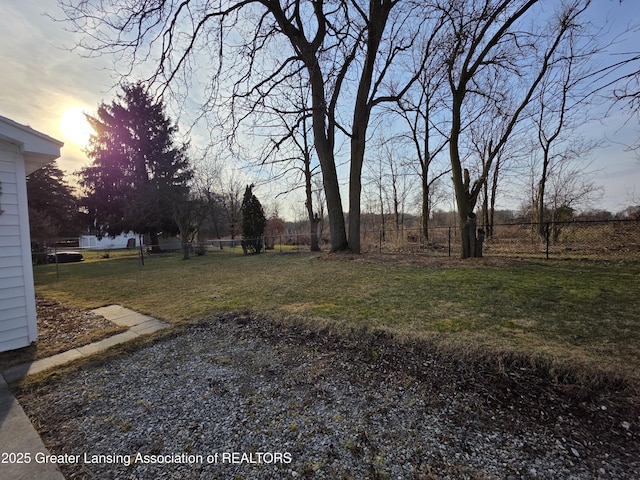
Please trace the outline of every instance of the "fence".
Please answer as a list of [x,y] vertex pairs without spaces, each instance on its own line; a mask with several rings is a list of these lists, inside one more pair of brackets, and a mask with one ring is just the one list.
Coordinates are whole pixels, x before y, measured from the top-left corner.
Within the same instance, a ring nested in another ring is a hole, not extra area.
[[[606,221],[574,221],[564,222],[495,224],[491,235],[486,235],[483,247],[483,254],[489,256],[525,256],[543,258],[619,258],[640,260],[640,220],[610,220]],[[364,242],[368,251],[378,251],[382,253],[407,253],[440,256],[459,256],[461,248],[460,228],[455,226],[448,227],[430,227],[426,238],[420,229],[387,230],[378,232],[377,237],[369,234]]]
[[[291,233],[280,235],[268,235],[258,238],[250,238],[243,240],[242,238],[228,239],[215,239],[202,242],[194,242],[189,244],[191,248],[191,253],[198,254],[203,254],[210,249],[217,250],[222,250],[229,249],[233,251],[237,249],[243,249],[243,244],[250,245],[257,243],[261,243],[261,251],[268,252],[272,251],[276,252],[291,251],[301,251],[308,250],[311,243],[310,234]],[[319,245],[326,248],[329,246],[329,240],[323,237],[318,239]]]
[[[628,220],[550,222],[542,224],[530,223],[494,224],[492,234],[484,236],[483,252],[484,256],[513,256],[537,258],[587,258],[640,260],[640,219]],[[429,227],[427,237],[418,228],[406,228],[398,230],[370,231],[362,233],[362,252],[397,253],[432,256],[459,257],[461,249],[460,228],[456,226]],[[309,251],[310,237],[308,233],[291,233],[282,235],[266,236],[261,239],[266,252]],[[110,256],[111,249],[84,249],[65,241],[33,251],[34,263],[56,262],[61,260],[56,253],[71,250],[99,256]],[[217,239],[205,242],[190,244],[190,253],[194,255],[203,254],[210,250],[229,249],[233,251],[242,250],[242,239]],[[118,251],[117,255],[139,256],[140,248],[133,248],[124,253]],[[326,251],[329,247],[329,239],[324,236],[318,240],[321,249]]]
[[[72,239],[55,239],[46,244],[32,247],[32,264],[63,263],[73,262],[93,256],[97,258],[108,258],[112,256],[138,256],[142,258],[148,255],[153,256],[182,249],[182,245],[177,239],[169,244],[161,244],[158,251],[150,251],[150,245],[140,244],[135,241],[122,245],[107,244],[106,246],[82,245],[77,238]],[[291,233],[289,234],[265,236],[258,239],[248,239],[250,244],[252,240],[261,241],[263,251],[271,251],[282,252],[286,250],[302,251],[309,250],[310,240],[310,234]],[[216,239],[203,242],[189,242],[189,251],[191,255],[201,255],[210,250],[243,250],[243,238],[225,239]],[[327,238],[321,238],[318,243],[325,248],[328,248],[329,242]]]

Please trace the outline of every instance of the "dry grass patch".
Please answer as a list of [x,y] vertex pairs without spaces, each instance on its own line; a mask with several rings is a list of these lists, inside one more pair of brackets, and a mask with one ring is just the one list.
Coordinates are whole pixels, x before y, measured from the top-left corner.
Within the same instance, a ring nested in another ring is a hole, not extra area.
[[122,258],[90,263],[64,266],[59,273],[59,281],[50,266],[36,267],[35,274],[37,291],[50,298],[72,302],[79,307],[86,308],[115,303],[166,321],[181,323],[213,314],[242,311],[296,324],[314,325],[319,329],[333,325],[349,331],[386,331],[398,338],[428,339],[437,337],[442,345],[453,342],[457,349],[477,355],[495,356],[498,351],[505,357],[553,358],[565,370],[573,370],[576,378],[593,367],[595,372],[605,368],[614,376],[623,376],[634,381],[640,380],[640,298],[637,294],[640,271],[640,262],[552,261],[485,257],[467,261],[426,256],[282,254],[274,253],[247,256],[227,251],[218,251],[183,262],[178,255],[149,259],[143,268],[136,259]]

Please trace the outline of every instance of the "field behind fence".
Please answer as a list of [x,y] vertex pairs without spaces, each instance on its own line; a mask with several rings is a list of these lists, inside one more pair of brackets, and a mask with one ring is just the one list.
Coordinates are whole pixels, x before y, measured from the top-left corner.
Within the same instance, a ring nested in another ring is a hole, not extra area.
[[[483,256],[525,256],[535,258],[556,258],[634,259],[640,261],[640,220],[609,220],[604,221],[547,222],[542,225],[535,223],[494,224],[492,234],[486,232],[483,247]],[[389,253],[408,253],[438,256],[460,256],[460,228],[455,226],[449,227],[432,227],[428,229],[428,236],[424,236],[420,229],[387,230],[376,232],[369,232],[365,237],[366,250],[370,252]]]
[[[484,233],[483,256],[505,256],[556,259],[615,259],[640,260],[640,220],[604,220],[596,221],[549,222],[540,225],[536,223],[522,223],[494,224],[492,231]],[[460,226],[436,226],[428,228],[428,235],[424,236],[419,228],[372,230],[362,232],[362,251],[366,253],[381,253],[447,257],[460,257]],[[64,240],[34,252],[34,263],[46,263],[47,255],[57,251],[80,250],[87,256],[107,256],[112,252],[118,255],[139,255],[142,250],[137,246],[124,253],[122,249],[97,248],[78,248],[78,244]],[[310,251],[310,237],[308,233],[292,232],[287,234],[266,236],[261,239],[265,252]],[[242,238],[231,239],[227,238],[190,243],[191,255],[200,255],[212,250],[228,250],[243,253]],[[331,247],[327,234],[318,239],[321,250],[326,251]],[[147,245],[142,254],[147,255]]]

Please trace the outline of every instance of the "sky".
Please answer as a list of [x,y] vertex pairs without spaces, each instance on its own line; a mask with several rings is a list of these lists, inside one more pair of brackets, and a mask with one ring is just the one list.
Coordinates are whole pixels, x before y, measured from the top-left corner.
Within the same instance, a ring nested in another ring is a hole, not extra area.
[[[1,0],[0,5],[0,57],[2,64],[0,71],[0,115],[31,127],[65,143],[58,164],[66,173],[72,173],[89,163],[82,151],[90,131],[83,121],[82,112],[94,113],[101,102],[111,102],[117,92],[112,88],[115,82],[112,72],[113,60],[108,57],[88,58],[78,51],[69,50],[79,40],[64,23],[54,21],[45,14],[60,18],[62,15],[54,0]],[[640,139],[640,128],[637,117],[630,118],[629,112],[613,109],[605,116],[603,111],[582,132],[589,138],[605,141],[605,146],[593,152],[589,169],[598,185],[602,185],[604,194],[597,207],[614,212],[632,204],[640,204],[640,160],[637,154],[629,151],[626,146]],[[622,31],[637,15],[636,0],[594,0],[591,16],[599,24],[604,24],[612,32]],[[615,48],[619,51],[639,51],[640,30],[625,36]],[[278,188],[269,190],[274,199]],[[505,205],[507,209],[518,205]]]

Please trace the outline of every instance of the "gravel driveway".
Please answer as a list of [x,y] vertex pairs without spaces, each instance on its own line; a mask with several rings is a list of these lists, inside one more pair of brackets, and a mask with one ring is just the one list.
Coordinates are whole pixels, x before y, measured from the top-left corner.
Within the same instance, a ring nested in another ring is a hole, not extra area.
[[283,478],[372,479],[505,479],[534,478],[547,479],[640,478],[639,409],[613,396],[545,382],[528,371],[497,373],[438,358],[423,346],[399,345],[386,338],[367,335],[337,337],[247,317],[225,316],[185,328],[133,353],[109,359],[100,366],[74,372],[34,393],[22,392],[19,399],[51,450],[67,478],[160,479],[279,479]]

